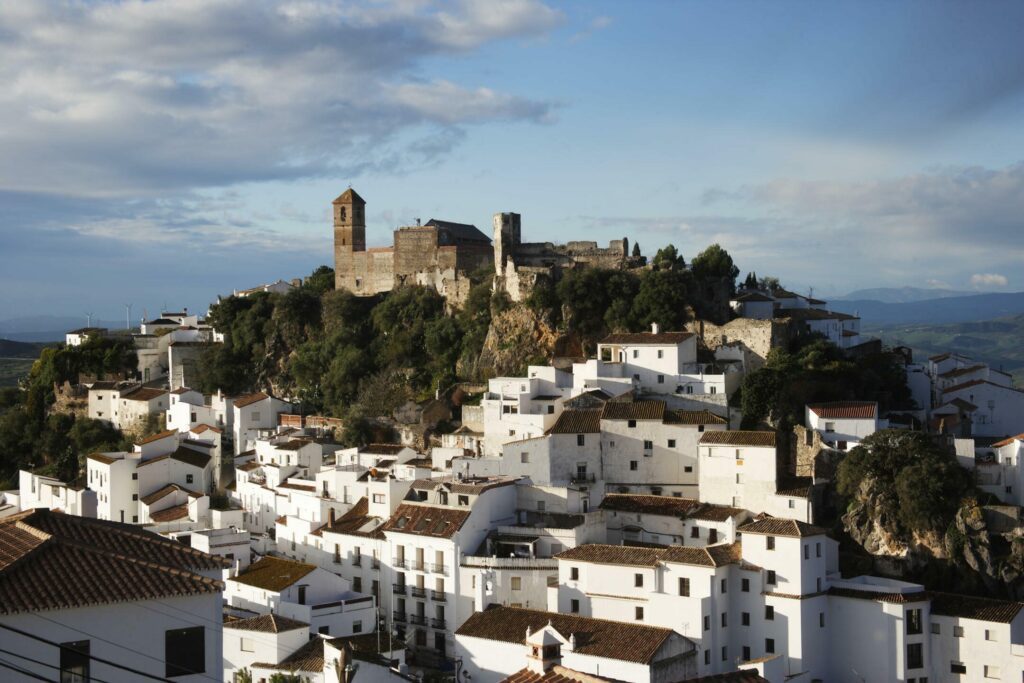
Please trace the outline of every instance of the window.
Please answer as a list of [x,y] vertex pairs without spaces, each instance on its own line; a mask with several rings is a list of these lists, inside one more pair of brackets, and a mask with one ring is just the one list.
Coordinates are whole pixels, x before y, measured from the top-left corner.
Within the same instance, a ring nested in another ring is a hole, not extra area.
[[704,664],[709,666],[710,662],[710,650],[705,650],[704,653]]
[[84,640],[64,643],[60,644],[60,683],[84,683],[90,679],[90,641]]
[[825,422],[825,432],[834,432],[835,430],[835,426],[834,422]]
[[509,432],[509,436],[515,436],[515,431],[514,429],[510,429]]
[[921,634],[923,631],[922,616],[921,609],[911,609],[906,611],[906,631],[908,635],[914,635]]
[[742,646],[742,661],[750,661],[750,650],[749,646]]
[[727,592],[727,580],[723,578],[723,579],[720,580],[720,592],[724,594],[725,593]]
[[825,613],[823,612],[819,612],[819,628],[824,628],[825,626]]
[[701,424],[697,426],[698,432],[704,432],[705,430],[705,425]]
[[750,625],[750,612],[741,612],[741,625],[746,626]]
[[983,670],[985,678],[989,678],[996,679],[1000,678],[1000,671],[999,667],[991,665],[985,665]]
[[932,623],[931,626],[931,633],[937,635],[941,634],[940,624],[938,623]]
[[635,606],[635,621],[642,621],[644,618],[644,608],[641,606]]
[[133,515],[133,523],[138,523],[138,515]]
[[[805,544],[803,547],[803,552],[804,558],[805,560],[809,559],[809,544]],[[792,503],[792,500],[789,502]]]
[[726,662],[727,658],[727,646],[722,646],[721,651],[721,660]]
[[521,463],[525,464],[530,462],[529,452],[521,452],[520,456],[521,460]]
[[190,474],[186,474],[186,483],[190,484],[193,483],[194,479],[194,475]]
[[954,625],[953,630],[953,636],[957,638],[962,638],[964,635],[963,627]]
[[577,445],[581,447],[585,445],[585,436],[582,434],[578,434],[577,437]]
[[741,592],[749,592],[750,586],[749,579],[743,578],[741,581]]
[[165,634],[165,658],[166,666],[165,675],[167,678],[201,673],[205,673],[205,639],[204,626],[167,630]]
[[136,493],[137,494],[132,494],[132,500],[134,501],[138,501],[138,494]]
[[382,504],[386,503],[386,498],[385,494],[375,493],[372,498],[374,504]]
[[766,550],[775,550],[775,538],[772,536],[766,536]]
[[774,620],[774,607],[770,605],[765,605],[765,620]]
[[776,570],[768,570],[767,572],[766,583],[769,585],[776,585]]
[[688,473],[692,473],[693,471],[693,467],[691,466],[685,466],[684,468],[684,472]]
[[919,669],[923,667],[923,645],[920,643],[912,643],[907,645],[907,669]]
[[243,652],[255,652],[255,644],[252,639],[243,637],[244,638],[240,638],[240,650]]
[[967,670],[965,665],[963,662],[952,660],[950,663],[950,672],[956,674],[966,674]]
[[352,624],[352,633],[362,633],[362,624],[361,620],[354,620]]
[[555,406],[553,405],[549,405],[545,408],[547,408],[547,413],[549,414],[553,414]]
[[352,580],[352,590],[356,592],[362,592],[362,588],[361,577],[355,576]]
[[628,428],[635,428],[636,426],[636,420],[628,420],[627,423]]
[[570,613],[579,613],[579,599],[570,599]]
[[632,352],[632,357],[634,358],[638,358],[638,351],[637,349],[633,349]]
[[774,639],[770,638],[766,638],[765,643],[765,650],[766,654],[771,654],[775,653],[775,644]]
[[705,631],[709,631],[710,629],[710,616],[706,614],[703,618],[703,630]]
[[664,351],[660,349],[658,350],[657,351],[657,358],[661,359],[662,358],[663,358]]
[[721,620],[721,627],[723,628],[727,627],[727,614],[726,612],[722,612],[720,622]]
[[[133,472],[132,475],[132,480],[137,480],[138,478],[138,472]],[[92,474],[90,471],[90,475]]]
[[816,546],[816,557],[820,558],[822,556],[821,553],[821,543],[817,541]]
[[579,580],[579,567],[570,567],[570,580],[575,581]]
[[985,641],[996,641],[997,639],[994,631],[987,629],[985,631]]
[[521,591],[521,577],[511,577],[511,591]]
[[690,597],[690,578],[678,578],[679,588],[679,596]]
[[330,627],[328,626],[322,626],[318,628],[318,633],[321,634],[326,635],[330,635]]
[[735,459],[738,460],[742,460],[741,449],[735,449]]
[[664,384],[665,378],[664,374],[659,374],[657,377],[657,383],[660,384]]
[[539,511],[542,512],[546,510],[546,502],[542,500],[538,500],[536,508],[538,512]]
[[643,574],[637,572],[634,576],[634,587],[643,587]]
[[638,461],[632,460],[634,461],[630,461],[630,470],[633,471],[637,471],[638,469]]
[[744,482],[742,473],[737,473],[735,476],[735,483],[739,485],[743,484]]
[[644,440],[643,447],[645,451],[648,450],[652,450],[653,448],[653,441],[651,440]]

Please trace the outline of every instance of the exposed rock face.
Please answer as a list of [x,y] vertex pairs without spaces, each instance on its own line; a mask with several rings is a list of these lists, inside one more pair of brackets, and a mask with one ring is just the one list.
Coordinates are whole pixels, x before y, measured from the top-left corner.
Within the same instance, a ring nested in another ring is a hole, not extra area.
[[558,333],[526,306],[515,306],[493,317],[478,363],[480,368],[491,371],[493,376],[508,376],[523,373],[527,365],[533,362],[544,362],[551,357],[559,340]]

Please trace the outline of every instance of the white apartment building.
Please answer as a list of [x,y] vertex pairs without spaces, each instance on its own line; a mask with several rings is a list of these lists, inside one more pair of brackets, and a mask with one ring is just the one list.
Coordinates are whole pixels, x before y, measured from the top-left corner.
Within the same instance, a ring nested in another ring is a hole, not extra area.
[[1024,489],[1024,470],[1021,460],[1024,455],[1024,434],[1019,434],[992,444],[992,455],[977,456],[974,464],[977,474],[978,485],[983,490],[994,495],[1005,504],[1021,505]]
[[805,409],[805,424],[808,429],[817,431],[828,446],[837,450],[846,451],[858,445],[862,440],[880,429],[887,427],[887,421],[879,421],[877,403],[864,401],[842,401],[808,405]]
[[482,450],[485,455],[495,456],[500,454],[504,444],[542,436],[554,423],[560,413],[563,401],[569,397],[572,389],[573,377],[567,373],[548,366],[529,366],[527,378],[509,377],[489,379],[487,392],[481,400],[481,408],[483,415],[483,431]]
[[0,571],[0,635],[6,664],[2,676],[4,681],[57,680],[136,681],[151,677],[194,683],[222,676],[222,560],[133,527],[36,509],[0,520],[0,545],[6,552]]
[[650,683],[669,683],[691,678],[696,672],[694,643],[668,628],[641,624],[616,622],[548,611],[505,607],[494,607],[472,615],[455,633],[456,650],[469,680],[479,683],[496,683],[500,681],[623,681]]
[[749,518],[750,514],[744,509],[704,503],[697,500],[678,497],[608,493],[599,505],[605,517],[607,543],[612,545],[625,544],[646,544],[702,547],[724,543],[734,543],[737,539],[736,528]]
[[203,426],[216,429],[221,433],[226,430],[230,433],[233,426],[233,398],[225,396],[220,390],[208,398],[198,391],[185,388],[180,388],[170,392],[169,399],[169,406],[166,413],[166,427],[184,432]]
[[71,515],[96,518],[97,514],[97,494],[82,482],[65,483],[55,478],[42,475],[26,470],[19,470],[19,480],[18,501],[20,510],[32,510],[38,508],[44,508],[52,510],[60,510]]
[[292,404],[262,392],[235,398],[232,407],[232,427],[236,455],[255,447],[260,430],[272,430],[278,427],[280,413],[292,413]]
[[122,430],[139,428],[150,415],[163,414],[169,403],[168,392],[160,389],[144,387],[136,383],[104,381],[93,382],[89,389],[87,414],[90,418],[105,421]]
[[810,522],[812,514],[808,486],[794,486],[780,475],[777,459],[776,434],[769,431],[711,431],[703,433],[699,449],[699,499],[704,502],[749,510],[754,514],[762,513]]

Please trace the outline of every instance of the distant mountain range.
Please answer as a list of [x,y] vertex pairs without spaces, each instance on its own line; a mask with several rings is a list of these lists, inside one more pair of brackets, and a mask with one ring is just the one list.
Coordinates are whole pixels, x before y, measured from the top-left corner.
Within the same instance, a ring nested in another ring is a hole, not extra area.
[[[86,327],[86,318],[82,316],[63,316],[41,315],[0,320],[0,338],[28,342],[36,342],[63,341],[68,330]],[[93,320],[93,326],[114,329],[124,329],[124,320],[118,321],[111,321]]]
[[976,294],[964,296],[953,296],[900,303],[890,303],[878,300],[862,299],[855,300],[831,299],[827,307],[835,311],[858,315],[865,325],[920,324],[937,324],[979,321],[1024,314],[1024,292]]
[[829,301],[858,301],[867,300],[885,303],[909,303],[928,300],[955,297],[960,297],[977,295],[978,292],[943,289],[927,289],[907,286],[898,288],[877,288],[856,290],[843,296],[830,297]]

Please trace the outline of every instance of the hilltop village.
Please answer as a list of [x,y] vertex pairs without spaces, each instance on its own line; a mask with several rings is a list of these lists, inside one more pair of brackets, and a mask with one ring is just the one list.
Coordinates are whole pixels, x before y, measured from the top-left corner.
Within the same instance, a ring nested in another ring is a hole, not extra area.
[[[524,242],[520,214],[495,213],[489,236],[473,225],[437,219],[395,229],[391,246],[367,247],[365,200],[350,187],[333,201],[334,265],[304,280],[282,280],[224,295],[206,316],[170,310],[127,331],[84,328],[68,332],[63,349],[40,360],[24,391],[27,412],[38,391],[48,425],[64,418],[102,432],[113,446],[74,454],[78,431],[50,462],[19,466],[0,502],[0,638],[28,680],[311,681],[454,680],[458,683],[644,681],[795,682],[1023,680],[1024,622],[1018,577],[1024,570],[1020,508],[1024,494],[1024,395],[1003,372],[952,352],[921,359],[862,333],[858,317],[830,310],[827,302],[740,271],[717,245],[687,263],[671,247],[645,257],[636,242]],[[315,302],[314,322],[294,323],[283,303]],[[610,282],[602,311],[587,314],[592,282]],[[374,354],[399,359],[364,376],[353,373]],[[259,335],[238,321],[263,306]],[[415,305],[431,310],[428,331],[419,316],[403,317]]]

